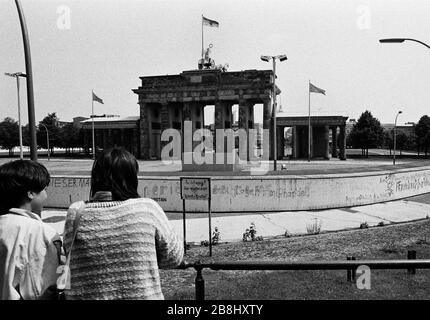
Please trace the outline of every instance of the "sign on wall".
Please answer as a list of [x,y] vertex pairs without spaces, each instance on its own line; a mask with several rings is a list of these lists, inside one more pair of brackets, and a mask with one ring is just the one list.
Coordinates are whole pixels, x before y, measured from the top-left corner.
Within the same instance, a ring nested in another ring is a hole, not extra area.
[[181,177],[180,179],[181,199],[186,200],[210,200],[211,198],[210,178],[187,178]]

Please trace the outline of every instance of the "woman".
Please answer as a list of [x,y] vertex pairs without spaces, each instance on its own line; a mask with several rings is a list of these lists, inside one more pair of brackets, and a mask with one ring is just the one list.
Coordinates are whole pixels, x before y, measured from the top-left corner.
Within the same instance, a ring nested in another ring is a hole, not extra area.
[[[138,164],[133,155],[123,149],[114,148],[101,153],[94,163],[91,175],[91,184],[90,201],[83,206],[81,202],[72,204],[68,211],[65,225],[64,246],[67,255],[73,243],[70,263],[71,279],[71,287],[66,292],[67,299],[164,299],[161,289],[158,268],[174,268],[183,261],[183,245],[171,226],[162,208],[153,200],[140,197],[137,191],[138,183]],[[79,213],[78,225],[74,226],[74,220]],[[74,242],[74,227],[76,227],[76,236]]]

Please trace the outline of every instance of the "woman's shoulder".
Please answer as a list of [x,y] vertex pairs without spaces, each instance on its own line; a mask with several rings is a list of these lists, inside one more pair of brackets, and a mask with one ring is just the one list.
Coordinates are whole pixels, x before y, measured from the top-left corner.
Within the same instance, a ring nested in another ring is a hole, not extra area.
[[141,208],[145,208],[149,211],[156,213],[164,212],[163,210],[157,202],[150,198],[136,198],[132,199],[129,199],[124,202],[124,205],[128,205],[134,207]]

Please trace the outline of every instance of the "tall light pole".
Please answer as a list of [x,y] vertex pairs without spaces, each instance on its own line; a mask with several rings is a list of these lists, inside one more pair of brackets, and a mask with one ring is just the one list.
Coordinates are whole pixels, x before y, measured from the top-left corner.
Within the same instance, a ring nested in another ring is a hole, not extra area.
[[19,135],[20,155],[20,157],[21,161],[23,158],[23,150],[22,131],[21,121],[20,102],[20,84],[19,77],[26,77],[25,73],[19,72],[15,72],[17,73],[5,73],[6,76],[8,76],[16,78],[17,86],[17,93],[18,111],[18,115]]
[[50,161],[50,152],[49,139],[49,135],[48,128],[42,123],[38,124],[42,126],[45,128],[47,137],[47,151],[48,161]]
[[267,56],[262,55],[261,58],[262,61],[269,62],[271,58],[273,62],[273,87],[272,92],[273,106],[272,112],[273,116],[273,145],[272,149],[273,151],[274,167],[274,171],[278,170],[277,169],[277,146],[276,142],[277,138],[276,129],[276,87],[275,83],[276,75],[276,59],[279,59],[280,62],[287,60],[287,55]]
[[[379,42],[382,43],[402,43],[406,41],[409,41],[416,42],[430,49],[430,46],[427,44],[419,40],[411,38],[386,38],[384,39],[380,39]],[[395,131],[396,125],[395,123],[394,130],[394,150],[393,165],[395,165],[395,153],[396,133]],[[396,119],[397,121],[397,116],[403,111],[399,111],[397,115],[396,114]]]
[[24,15],[21,4],[19,0],[15,0],[16,5],[20,21],[21,28],[23,40],[25,59],[26,70],[27,84],[27,92],[28,114],[29,127],[30,139],[30,157],[32,161],[37,161],[37,143],[36,130],[35,119],[34,100],[33,81],[32,66],[31,59],[30,46],[28,38],[28,33]]
[[393,165],[395,165],[396,159],[396,129],[397,119],[400,113],[401,115],[402,111],[398,111],[398,112],[395,119],[394,130],[393,135],[394,133],[394,137],[393,141],[394,139],[393,146],[394,151],[393,158]]

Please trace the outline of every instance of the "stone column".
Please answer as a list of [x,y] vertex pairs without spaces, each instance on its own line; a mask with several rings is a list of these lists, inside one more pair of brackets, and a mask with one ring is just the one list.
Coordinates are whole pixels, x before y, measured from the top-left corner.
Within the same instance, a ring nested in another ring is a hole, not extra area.
[[150,118],[151,116],[149,111],[149,107],[147,103],[141,102],[140,105],[140,119],[139,123],[140,129],[140,138],[139,136],[140,144],[140,158],[146,160],[150,159],[150,124],[151,126]]
[[277,126],[276,131],[277,136],[276,140],[277,148],[276,147],[277,153],[277,160],[281,160],[284,156],[285,139],[284,138],[284,129],[286,129],[282,126]]
[[133,127],[130,141],[132,148],[132,154],[136,156],[137,157],[140,153],[139,137],[138,133],[138,129],[134,128]]
[[328,160],[330,159],[329,152],[330,151],[329,144],[329,132],[330,134],[329,126],[325,125],[327,126],[324,126],[324,146],[325,148],[324,153],[324,157],[327,161]]
[[241,99],[239,102],[239,129],[239,134],[244,131],[246,132],[246,139],[240,139],[239,135],[239,158],[244,161],[249,161],[250,155],[253,150],[249,150],[249,114],[250,109],[249,105],[247,101]]
[[[160,140],[161,140],[161,136],[164,130],[171,128],[171,122],[170,117],[169,106],[167,101],[163,101],[161,104],[160,114],[161,122],[161,131]],[[165,145],[166,145],[170,142],[167,141],[160,141],[160,148],[163,149]],[[161,150],[160,153],[161,155]]]
[[346,138],[345,129],[345,125],[341,125],[340,127],[339,144],[340,142],[339,151],[339,159],[342,160],[346,160],[346,155],[345,151],[346,147]]
[[309,138],[308,136],[308,142],[306,142],[310,144],[310,158],[312,159],[314,157],[313,138],[313,127],[311,124],[310,129],[310,131],[308,128],[308,135],[310,136],[310,140]]
[[[185,129],[189,127],[184,125],[186,121],[190,121],[192,120],[191,115],[191,107],[189,103],[184,101],[182,109],[182,161],[185,161],[184,157],[185,153],[193,152],[192,151],[192,133],[194,132],[186,132]],[[187,158],[187,162],[191,161],[192,159],[192,154],[191,156],[191,160]],[[191,145],[191,150],[189,150],[190,148],[190,143]]]
[[297,159],[298,155],[298,137],[297,126],[293,126],[292,129],[292,155],[291,155],[293,159]]
[[332,128],[331,126],[332,134],[332,158],[336,158],[338,157],[337,146],[337,126],[333,126]]
[[128,151],[130,148],[130,146],[126,146],[125,144],[125,140],[124,136],[125,134],[125,130],[126,129],[122,128],[120,130],[120,142],[121,146],[127,149]]
[[274,138],[273,135],[273,128],[271,116],[272,114],[271,110],[272,108],[271,101],[267,99],[264,103],[263,108],[263,130],[269,130],[270,134],[269,135],[269,141],[263,141],[262,144],[269,144],[269,149],[268,147],[269,153],[269,159],[273,161],[273,151],[272,142]]

